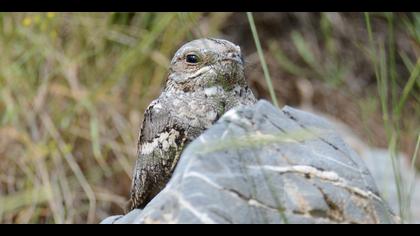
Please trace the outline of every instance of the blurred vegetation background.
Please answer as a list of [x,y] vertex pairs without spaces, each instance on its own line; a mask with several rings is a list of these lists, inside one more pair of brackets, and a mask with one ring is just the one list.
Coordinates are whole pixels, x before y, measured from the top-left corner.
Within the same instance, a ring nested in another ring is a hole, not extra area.
[[[135,158],[137,137],[145,107],[159,94],[165,80],[170,59],[179,46],[192,39],[203,37],[218,37],[230,40],[241,46],[245,55],[247,76],[257,97],[270,99],[246,13],[0,13],[0,223],[96,223],[112,214],[122,214],[127,200]],[[253,15],[279,104],[304,107],[328,114],[349,125],[369,145],[387,148],[394,154],[401,151],[414,160],[417,156],[415,150],[420,131],[420,13],[255,13]]]

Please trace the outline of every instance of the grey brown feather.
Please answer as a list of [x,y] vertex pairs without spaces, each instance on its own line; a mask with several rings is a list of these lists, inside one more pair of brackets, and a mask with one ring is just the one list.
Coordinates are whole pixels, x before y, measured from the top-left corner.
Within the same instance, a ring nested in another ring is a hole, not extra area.
[[154,196],[160,192],[169,180],[177,163],[183,149],[187,144],[199,136],[202,132],[208,128],[226,111],[237,105],[248,105],[257,102],[247,84],[244,74],[242,55],[239,47],[228,41],[220,39],[212,39],[208,38],[191,41],[180,48],[172,59],[169,73],[165,88],[159,97],[150,104],[145,113],[143,122],[139,137],[137,159],[133,175],[131,194],[131,209],[144,207]]

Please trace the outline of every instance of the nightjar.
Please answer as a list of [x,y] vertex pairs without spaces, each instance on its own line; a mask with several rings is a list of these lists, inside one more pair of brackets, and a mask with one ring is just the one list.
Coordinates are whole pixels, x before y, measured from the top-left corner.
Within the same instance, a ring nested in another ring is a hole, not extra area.
[[171,62],[166,85],[159,97],[150,104],[146,110],[138,141],[137,161],[134,169],[131,193],[131,209],[138,208],[144,208],[149,201],[164,188],[172,174],[184,147],[198,136],[215,122],[228,110],[238,105],[249,105],[255,103],[256,99],[248,85],[244,75],[244,63],[240,47],[226,40],[210,38],[204,38],[189,42],[182,46],[175,54]]

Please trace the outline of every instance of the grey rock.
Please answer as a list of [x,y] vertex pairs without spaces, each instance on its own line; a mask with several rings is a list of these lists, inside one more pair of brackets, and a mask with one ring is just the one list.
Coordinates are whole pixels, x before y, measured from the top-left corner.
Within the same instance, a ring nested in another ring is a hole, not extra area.
[[[117,215],[108,217],[100,222],[100,224],[113,224],[119,220],[120,218],[125,217],[123,218],[128,219],[127,215],[125,216],[121,215]],[[130,217],[130,222],[134,222],[131,219]]]
[[[387,150],[381,149],[369,148],[360,153],[362,158],[371,172],[384,199],[387,201],[394,212],[399,212],[400,207],[398,197],[398,191],[395,179],[393,167],[391,159]],[[420,223],[420,204],[417,203],[420,201],[420,179],[415,176],[415,171],[411,168],[407,157],[401,154],[397,157],[398,163],[398,167],[400,168],[401,180],[404,184],[399,188],[403,188],[404,197],[406,197],[405,203],[409,203],[407,215],[407,219],[403,219],[408,223]]]
[[247,107],[243,106],[230,110],[215,124],[189,145],[183,153],[171,179],[165,188],[142,210],[137,210],[117,219],[112,223],[396,223],[398,219],[380,196],[374,180],[366,166],[357,154],[344,143],[327,121],[319,117],[287,106],[280,110],[265,101],[261,100],[256,105]]
[[[335,129],[350,147],[356,151],[363,161],[364,161],[376,182],[383,199],[388,202],[391,208],[394,212],[399,213],[400,211],[398,196],[398,190],[394,173],[393,165],[388,150],[386,149],[369,146],[346,125],[333,117],[320,113],[319,116],[327,117],[330,122],[331,120]],[[396,167],[398,167],[401,174],[401,182],[403,183],[401,186],[404,199],[403,210],[405,206],[407,210],[403,212],[404,216],[404,223],[420,223],[420,204],[416,204],[420,201],[420,178],[416,176],[416,172],[411,166],[410,159],[402,153],[398,153],[396,160],[398,161]]]

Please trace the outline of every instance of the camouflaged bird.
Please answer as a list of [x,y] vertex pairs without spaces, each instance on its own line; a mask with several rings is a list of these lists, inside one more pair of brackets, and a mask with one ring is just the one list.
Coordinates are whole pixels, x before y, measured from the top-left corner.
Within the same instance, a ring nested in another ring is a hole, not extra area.
[[143,124],[139,135],[137,160],[134,171],[131,193],[131,209],[142,208],[158,193],[165,187],[172,174],[184,147],[190,142],[196,138],[222,116],[228,110],[238,105],[249,105],[255,103],[256,99],[247,84],[244,74],[244,63],[241,52],[240,47],[226,40],[209,38],[193,40],[182,46],[176,53],[171,62],[169,73],[164,90],[158,98],[151,103],[145,111]]

